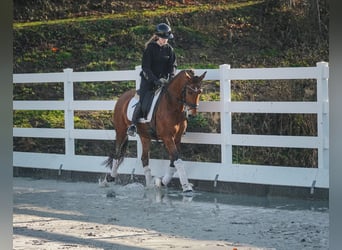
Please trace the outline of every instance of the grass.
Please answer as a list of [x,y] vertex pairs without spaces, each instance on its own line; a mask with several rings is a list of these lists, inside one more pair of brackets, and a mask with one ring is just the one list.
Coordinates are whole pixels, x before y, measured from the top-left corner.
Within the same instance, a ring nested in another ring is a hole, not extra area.
[[121,13],[109,14],[103,14],[96,16],[90,16],[76,17],[61,19],[43,21],[23,22],[14,22],[13,27],[14,29],[18,29],[28,27],[47,25],[68,24],[76,22],[91,22],[100,20],[123,19],[131,19],[140,18],[147,19],[170,15],[185,14],[195,12],[202,12],[216,10],[230,10],[238,8],[241,8],[258,4],[265,1],[247,1],[239,3],[219,4],[217,5],[205,4],[185,6],[159,6],[152,10],[132,10]]

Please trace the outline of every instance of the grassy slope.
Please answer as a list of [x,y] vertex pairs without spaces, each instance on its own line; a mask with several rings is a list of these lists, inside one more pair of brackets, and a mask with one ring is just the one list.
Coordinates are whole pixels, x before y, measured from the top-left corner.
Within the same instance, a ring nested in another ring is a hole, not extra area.
[[[217,67],[219,64],[228,63],[235,67],[258,67],[301,66],[314,65],[317,61],[328,60],[328,46],[327,32],[321,24],[323,30],[320,36],[314,26],[313,17],[309,18],[308,14],[304,15],[302,9],[296,10],[270,6],[269,1],[244,1],[237,3],[223,3],[212,5],[207,4],[197,5],[162,6],[158,5],[149,6],[145,1],[136,1],[135,5],[140,2],[140,9],[134,9],[126,10],[127,6],[113,14],[103,13],[78,17],[76,13],[67,12],[71,17],[64,19],[56,19],[48,21],[18,22],[14,23],[14,72],[43,72],[60,71],[64,68],[70,67],[77,71],[123,69],[132,68],[140,63],[141,53],[145,42],[153,32],[155,24],[168,19],[171,23],[176,37],[173,43],[178,55],[179,67],[185,67],[193,66],[198,68]],[[328,20],[324,20],[326,25]]]

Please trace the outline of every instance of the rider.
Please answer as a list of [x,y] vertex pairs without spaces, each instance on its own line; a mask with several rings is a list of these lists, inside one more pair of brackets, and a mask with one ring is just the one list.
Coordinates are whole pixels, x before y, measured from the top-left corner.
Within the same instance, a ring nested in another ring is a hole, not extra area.
[[146,92],[160,87],[165,84],[173,78],[175,74],[177,65],[176,60],[176,56],[172,46],[168,43],[168,39],[173,39],[170,26],[164,23],[161,23],[156,26],[156,30],[154,35],[149,39],[145,46],[142,59],[142,67],[140,88],[138,92],[140,97],[138,102],[133,113],[132,123],[127,130],[127,134],[131,136],[135,136],[137,131],[136,125],[138,120],[142,115],[142,111],[141,108]]

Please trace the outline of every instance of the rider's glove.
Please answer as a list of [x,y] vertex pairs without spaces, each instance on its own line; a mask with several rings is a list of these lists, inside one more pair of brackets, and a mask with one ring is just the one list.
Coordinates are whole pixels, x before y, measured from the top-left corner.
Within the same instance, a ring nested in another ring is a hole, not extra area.
[[155,81],[154,80],[154,85],[158,88],[168,83],[167,79],[163,78],[161,78],[159,79]]

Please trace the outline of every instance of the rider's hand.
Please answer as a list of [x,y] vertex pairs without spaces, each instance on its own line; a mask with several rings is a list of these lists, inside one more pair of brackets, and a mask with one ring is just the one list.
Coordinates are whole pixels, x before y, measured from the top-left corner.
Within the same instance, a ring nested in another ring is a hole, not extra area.
[[156,80],[154,83],[157,88],[158,88],[168,83],[167,79],[163,78],[159,78],[161,79]]

